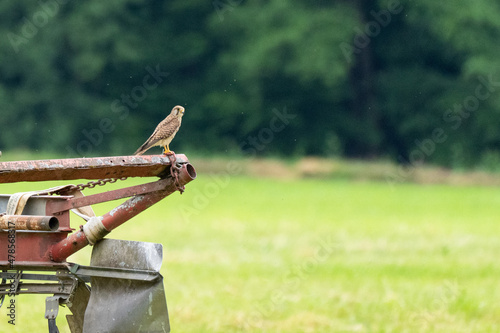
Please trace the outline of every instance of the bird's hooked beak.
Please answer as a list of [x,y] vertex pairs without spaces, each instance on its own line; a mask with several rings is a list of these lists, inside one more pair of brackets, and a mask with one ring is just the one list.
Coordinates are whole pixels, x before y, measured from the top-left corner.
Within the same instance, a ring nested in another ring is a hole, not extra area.
[[183,107],[179,105],[178,105],[172,110],[172,114],[173,114],[179,117],[182,117],[185,111],[184,107]]

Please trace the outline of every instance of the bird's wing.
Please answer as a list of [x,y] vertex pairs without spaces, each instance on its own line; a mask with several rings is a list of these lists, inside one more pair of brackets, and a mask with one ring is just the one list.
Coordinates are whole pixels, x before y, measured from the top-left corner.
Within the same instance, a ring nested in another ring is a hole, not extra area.
[[179,128],[180,125],[179,120],[176,116],[174,116],[170,119],[166,119],[164,123],[161,127],[160,125],[157,129],[156,137],[160,140],[169,138],[175,134]]

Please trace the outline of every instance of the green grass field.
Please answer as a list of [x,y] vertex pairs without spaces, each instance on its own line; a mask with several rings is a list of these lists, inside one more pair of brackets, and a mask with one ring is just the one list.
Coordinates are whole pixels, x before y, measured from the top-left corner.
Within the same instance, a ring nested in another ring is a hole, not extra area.
[[[500,251],[500,191],[492,187],[402,184],[390,187],[386,182],[360,182],[326,179],[279,180],[230,175],[199,174],[181,197],[177,192],[112,232],[108,237],[162,243],[164,247],[163,273],[172,332],[468,332],[500,332],[500,263],[497,256]],[[0,332],[47,332],[44,316],[44,296],[21,295],[17,299],[16,327],[7,324],[6,309],[0,309]],[[54,185],[21,183],[0,185],[0,193],[39,189]],[[71,261],[88,264],[89,248],[72,257]],[[64,319],[65,309],[58,317],[60,332],[69,332]],[[118,204],[114,202],[94,207],[101,214]],[[105,189],[140,183],[135,179]],[[75,228],[83,221],[75,217],[72,223]]]

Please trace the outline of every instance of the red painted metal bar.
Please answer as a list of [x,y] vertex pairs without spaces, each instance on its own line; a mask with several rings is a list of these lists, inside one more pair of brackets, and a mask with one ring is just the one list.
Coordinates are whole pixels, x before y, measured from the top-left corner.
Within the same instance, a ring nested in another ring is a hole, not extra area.
[[[169,156],[161,155],[145,155],[140,156],[128,156],[64,159],[26,161],[4,162],[0,163],[0,183],[12,183],[22,181],[72,180],[79,179],[96,179],[130,177],[151,177],[160,176],[166,172],[168,173],[171,162]],[[188,160],[184,154],[175,154],[176,163],[188,163]]]
[[[141,212],[158,202],[178,189],[173,178],[167,178],[165,189],[158,191],[137,195],[127,201],[106,214],[102,216],[102,224],[107,232],[109,232]],[[88,245],[89,241],[83,230],[77,232],[72,234],[65,239],[54,245],[50,249],[50,257],[55,262],[63,262],[67,257]],[[189,164],[183,164],[179,171],[179,185],[183,186],[196,178],[196,173],[193,167]]]
[[104,192],[82,197],[77,197],[71,198],[65,201],[60,201],[51,203],[47,212],[48,215],[52,215],[59,212],[70,210],[75,208],[82,207],[104,202],[111,201],[146,193],[163,190],[167,186],[170,181],[169,179],[164,179],[153,182],[110,191]]

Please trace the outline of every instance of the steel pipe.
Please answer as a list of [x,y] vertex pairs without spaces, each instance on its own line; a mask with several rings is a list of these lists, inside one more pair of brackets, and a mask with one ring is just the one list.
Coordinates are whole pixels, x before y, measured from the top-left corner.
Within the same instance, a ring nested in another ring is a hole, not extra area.
[[5,229],[26,230],[49,231],[56,231],[59,227],[59,221],[56,217],[52,216],[40,216],[18,215],[2,215],[0,218],[0,229]]

